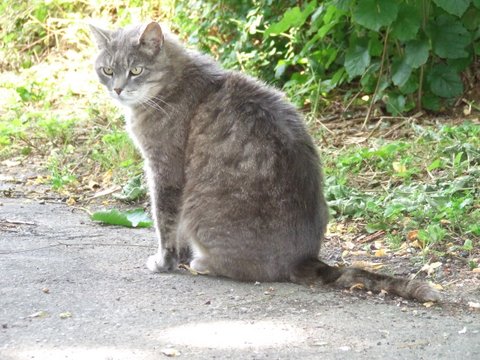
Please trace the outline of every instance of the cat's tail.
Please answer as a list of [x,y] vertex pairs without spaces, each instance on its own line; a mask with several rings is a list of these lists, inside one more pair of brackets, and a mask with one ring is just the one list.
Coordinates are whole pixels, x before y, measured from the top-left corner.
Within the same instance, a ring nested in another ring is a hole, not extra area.
[[379,292],[383,290],[390,294],[395,294],[407,299],[414,299],[422,302],[433,301],[441,301],[440,293],[434,289],[427,283],[420,281],[398,278],[372,272],[358,268],[352,267],[337,267],[331,266],[314,257],[303,261],[297,266],[292,274],[292,282],[311,284],[320,281],[325,284],[330,284],[334,286],[349,288],[360,284],[367,291]]

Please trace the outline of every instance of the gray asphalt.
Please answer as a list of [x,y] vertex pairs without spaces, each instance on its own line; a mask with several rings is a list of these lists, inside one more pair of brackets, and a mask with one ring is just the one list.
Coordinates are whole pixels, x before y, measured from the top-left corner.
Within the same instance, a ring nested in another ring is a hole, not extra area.
[[91,222],[85,212],[59,204],[39,204],[36,200],[0,198],[0,339],[0,360],[40,359],[137,360],[161,359],[167,356],[192,359],[480,359],[480,315],[455,306],[426,308],[422,305],[398,299],[353,294],[325,288],[309,288],[291,284],[240,283],[223,279],[192,275],[184,271],[167,274],[150,274],[144,267],[145,258],[155,251],[154,231],[103,226]]

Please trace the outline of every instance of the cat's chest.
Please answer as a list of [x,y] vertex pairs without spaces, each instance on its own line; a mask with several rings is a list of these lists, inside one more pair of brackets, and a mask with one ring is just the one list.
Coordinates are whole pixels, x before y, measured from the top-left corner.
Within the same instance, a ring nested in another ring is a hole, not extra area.
[[158,135],[155,127],[144,114],[135,111],[130,108],[126,107],[124,109],[124,113],[126,124],[126,129],[130,136],[133,140],[136,146],[140,149],[144,156],[148,156],[149,151],[154,147],[155,138],[158,142]]

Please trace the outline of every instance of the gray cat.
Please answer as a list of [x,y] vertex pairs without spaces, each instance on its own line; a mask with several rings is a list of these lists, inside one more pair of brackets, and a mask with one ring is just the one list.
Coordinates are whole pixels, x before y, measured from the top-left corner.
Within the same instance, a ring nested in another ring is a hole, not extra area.
[[300,115],[281,93],[243,74],[222,69],[212,58],[186,49],[155,21],[147,25],[112,31],[90,27],[100,50],[95,66],[100,82],[105,85],[110,95],[125,108],[127,129],[144,158],[159,246],[158,252],[147,260],[150,271],[169,271],[186,262],[195,271],[245,281],[287,281],[305,284],[317,282],[349,287],[360,282],[369,290],[387,292],[424,301],[440,299],[438,293],[425,283],[390,277],[355,268],[332,267],[319,260],[318,256],[328,219],[328,210],[322,191],[323,184],[319,156]]

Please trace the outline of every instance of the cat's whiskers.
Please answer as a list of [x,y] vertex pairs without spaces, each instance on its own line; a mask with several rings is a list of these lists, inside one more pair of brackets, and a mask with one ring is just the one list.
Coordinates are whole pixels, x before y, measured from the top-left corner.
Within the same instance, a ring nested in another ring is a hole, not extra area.
[[169,113],[162,107],[160,105],[150,98],[146,97],[140,99],[140,103],[145,106],[146,105],[151,108],[158,111],[162,111],[168,118],[169,119],[171,118]]
[[175,110],[175,107],[158,96],[153,96],[155,97],[151,97],[150,99],[155,100],[157,100],[161,102],[168,107],[173,110],[174,108]]

